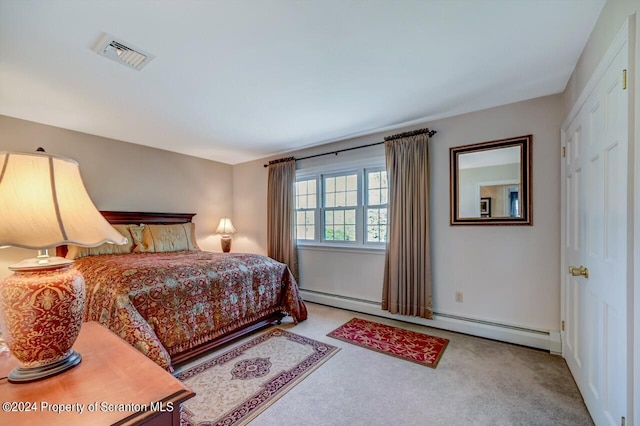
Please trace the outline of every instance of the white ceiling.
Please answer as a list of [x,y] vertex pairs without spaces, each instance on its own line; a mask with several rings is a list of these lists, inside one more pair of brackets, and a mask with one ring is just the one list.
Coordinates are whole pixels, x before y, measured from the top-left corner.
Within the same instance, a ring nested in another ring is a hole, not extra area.
[[[606,0],[237,0],[211,1],[93,0],[0,0],[0,114],[233,164],[358,135],[389,130],[490,107],[562,92]],[[142,71],[136,71],[93,53],[91,47],[104,31],[156,56]]]

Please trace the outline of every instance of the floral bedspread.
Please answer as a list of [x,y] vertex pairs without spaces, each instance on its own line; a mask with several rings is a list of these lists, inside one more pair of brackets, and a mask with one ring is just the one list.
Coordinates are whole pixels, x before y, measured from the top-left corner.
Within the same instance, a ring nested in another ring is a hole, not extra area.
[[199,251],[92,256],[78,259],[73,266],[84,275],[86,287],[85,321],[99,321],[164,368],[171,369],[171,356],[184,352],[271,313],[281,311],[291,316],[296,323],[307,318],[306,308],[298,293],[297,283],[286,265],[264,256],[252,254],[227,254]]

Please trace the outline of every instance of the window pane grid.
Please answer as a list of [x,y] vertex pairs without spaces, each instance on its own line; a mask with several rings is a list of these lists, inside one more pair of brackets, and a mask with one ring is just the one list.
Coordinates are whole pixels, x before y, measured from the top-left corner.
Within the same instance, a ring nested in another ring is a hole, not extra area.
[[323,176],[323,182],[322,197],[323,203],[322,207],[323,215],[323,239],[326,241],[357,241],[357,236],[356,209],[346,209],[343,207],[358,207],[358,172],[355,173],[351,172],[346,174],[334,176]]
[[296,238],[300,240],[315,240],[315,230],[316,226],[315,215],[317,201],[316,179],[299,180],[295,184],[295,197],[296,219]]
[[299,240],[343,243],[380,244],[386,242],[388,225],[387,220],[388,187],[387,174],[384,169],[371,169],[361,168],[357,171],[352,171],[341,174],[324,175],[320,174],[297,181],[295,185],[296,235]]
[[357,174],[349,174],[349,175],[326,177],[324,179],[324,207],[330,208],[339,207],[354,207],[358,205],[358,193]]
[[387,208],[367,208],[367,223],[366,242],[386,242],[387,234]]
[[373,205],[386,205],[388,202],[388,191],[387,172],[383,170],[379,171],[367,171],[367,199],[366,204],[370,206]]
[[387,174],[385,170],[376,170],[374,171],[367,171],[366,175],[367,193],[366,206],[367,204],[366,215],[366,228],[365,241],[369,243],[382,243],[387,241],[387,214],[388,192],[388,185]]
[[296,211],[296,235],[297,239],[306,240],[315,240],[315,212],[312,210],[305,211]]
[[356,241],[356,209],[332,209],[324,211],[324,239],[330,241]]
[[305,208],[316,209],[316,197],[317,193],[316,188],[316,180],[315,179],[311,180],[305,180],[296,182],[295,187],[295,197],[296,209],[307,209]]

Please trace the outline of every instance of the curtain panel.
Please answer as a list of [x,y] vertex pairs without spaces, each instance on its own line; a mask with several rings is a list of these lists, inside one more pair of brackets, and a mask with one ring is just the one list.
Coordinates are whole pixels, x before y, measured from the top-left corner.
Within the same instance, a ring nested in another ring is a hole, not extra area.
[[295,159],[291,158],[282,161],[270,162],[268,170],[267,215],[267,255],[273,259],[288,265],[296,280],[298,280],[297,243],[295,233],[295,222],[294,189],[296,174]]
[[421,317],[431,319],[433,314],[430,248],[430,224],[428,132],[411,132],[405,137],[393,137],[385,142],[386,164],[389,183],[388,224],[382,304],[382,309],[391,313]]

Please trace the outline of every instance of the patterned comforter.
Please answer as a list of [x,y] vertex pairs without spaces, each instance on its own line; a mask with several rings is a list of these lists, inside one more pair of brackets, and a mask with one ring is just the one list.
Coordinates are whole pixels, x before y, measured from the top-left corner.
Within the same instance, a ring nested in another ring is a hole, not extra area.
[[264,256],[252,254],[227,254],[199,251],[91,256],[76,260],[74,267],[84,275],[86,287],[85,321],[99,321],[164,368],[171,369],[171,356],[184,352],[272,313],[280,311],[290,315],[296,323],[307,318],[306,308],[298,293],[297,283],[286,265]]

